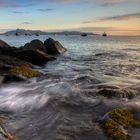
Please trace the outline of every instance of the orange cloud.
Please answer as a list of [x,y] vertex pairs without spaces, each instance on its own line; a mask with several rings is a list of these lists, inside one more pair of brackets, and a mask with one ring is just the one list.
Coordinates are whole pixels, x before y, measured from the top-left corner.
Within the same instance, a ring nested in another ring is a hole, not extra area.
[[113,16],[99,19],[99,21],[103,21],[114,20],[127,20],[136,18],[140,18],[140,12],[136,12],[138,13],[132,13],[123,15]]

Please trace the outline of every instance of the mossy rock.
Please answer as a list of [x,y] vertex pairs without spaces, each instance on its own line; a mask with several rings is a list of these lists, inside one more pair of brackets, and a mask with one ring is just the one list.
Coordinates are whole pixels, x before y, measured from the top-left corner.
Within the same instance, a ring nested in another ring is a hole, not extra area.
[[10,71],[11,74],[16,75],[22,75],[28,78],[37,77],[39,77],[41,74],[40,73],[36,71],[31,68],[27,67],[14,67],[16,68],[12,68]]
[[127,127],[129,126],[134,127],[138,127],[140,126],[140,122],[134,119],[134,117],[132,113],[127,109],[121,108],[117,108],[119,109],[115,109],[110,112],[106,115],[105,116],[102,122],[100,123],[102,128],[103,128],[106,134],[111,137],[115,140],[130,140],[131,138],[131,137],[127,132]]
[[126,126],[133,125],[131,126],[136,125],[137,121],[134,119],[133,115],[129,110],[125,109],[116,109],[112,110],[109,114],[109,117],[116,122],[121,125]]
[[111,137],[116,140],[129,140],[129,138],[130,136],[124,131],[123,130],[118,124],[118,123],[110,119],[109,120],[101,125],[102,127],[105,131],[108,136]]

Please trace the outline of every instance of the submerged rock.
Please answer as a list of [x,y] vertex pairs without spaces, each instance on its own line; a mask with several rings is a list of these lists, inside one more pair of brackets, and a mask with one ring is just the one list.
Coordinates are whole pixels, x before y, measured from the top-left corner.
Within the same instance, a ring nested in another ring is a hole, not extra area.
[[66,48],[63,47],[61,43],[60,45],[60,42],[56,41],[51,38],[48,38],[44,43],[44,45],[48,54],[55,54],[53,55],[58,54],[60,54],[66,51]]
[[134,98],[137,94],[138,93],[134,90],[127,88],[128,89],[124,88],[122,88],[111,86],[113,87],[109,86],[105,87],[106,86],[102,87],[99,87],[99,92],[98,90],[97,95],[101,95],[108,98],[126,98],[130,99]]

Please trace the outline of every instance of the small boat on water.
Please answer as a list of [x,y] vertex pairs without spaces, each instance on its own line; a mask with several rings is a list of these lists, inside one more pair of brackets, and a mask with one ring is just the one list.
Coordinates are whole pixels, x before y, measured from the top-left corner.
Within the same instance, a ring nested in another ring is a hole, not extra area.
[[81,35],[82,37],[86,37],[88,35],[86,33],[82,33]]
[[21,34],[17,32],[16,31],[15,35],[18,36]]
[[104,37],[108,36],[107,35],[105,32],[101,35]]
[[34,35],[39,36],[40,36],[40,33],[37,33]]
[[30,33],[27,34],[30,36],[32,36],[32,34]]

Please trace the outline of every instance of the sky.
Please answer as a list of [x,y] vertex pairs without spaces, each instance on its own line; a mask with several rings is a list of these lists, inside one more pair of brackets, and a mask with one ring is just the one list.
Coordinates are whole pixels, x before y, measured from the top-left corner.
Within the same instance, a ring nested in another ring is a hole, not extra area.
[[0,33],[10,30],[17,29],[17,28],[22,29],[40,30],[45,31],[56,31],[73,30],[86,32],[101,33],[106,32],[111,35],[140,35],[140,0],[0,0]]

